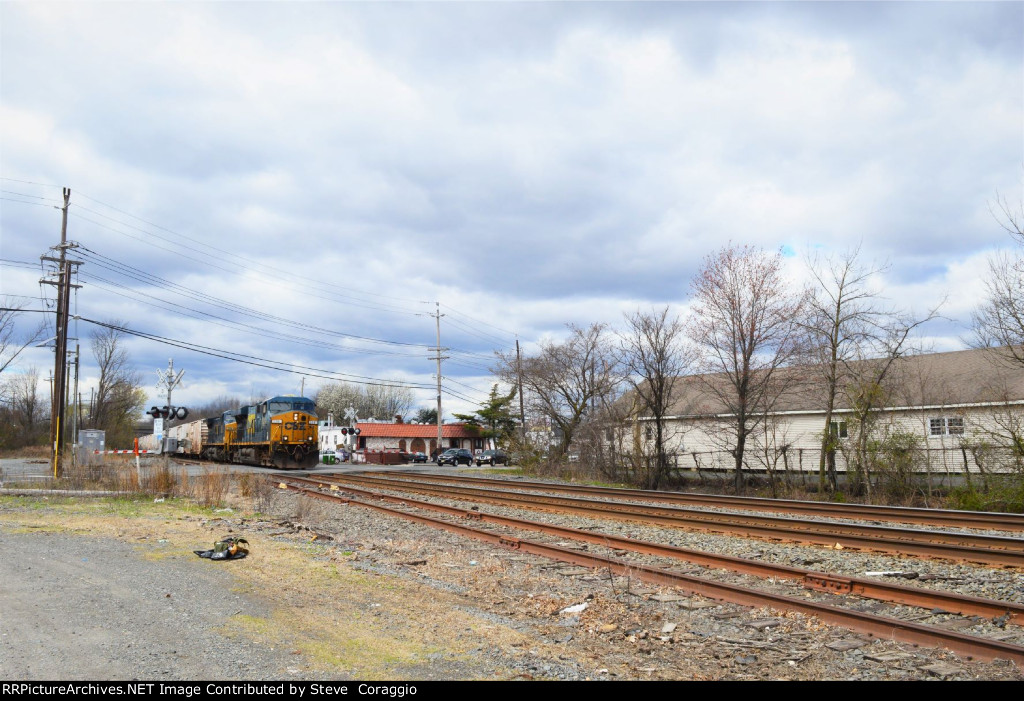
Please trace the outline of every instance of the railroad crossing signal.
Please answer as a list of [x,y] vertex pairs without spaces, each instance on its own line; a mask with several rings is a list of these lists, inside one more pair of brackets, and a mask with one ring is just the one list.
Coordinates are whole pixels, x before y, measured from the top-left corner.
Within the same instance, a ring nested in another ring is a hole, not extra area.
[[152,407],[146,414],[151,416],[155,419],[166,418],[173,419],[177,418],[182,420],[188,417],[188,409],[184,407],[165,406],[161,407]]

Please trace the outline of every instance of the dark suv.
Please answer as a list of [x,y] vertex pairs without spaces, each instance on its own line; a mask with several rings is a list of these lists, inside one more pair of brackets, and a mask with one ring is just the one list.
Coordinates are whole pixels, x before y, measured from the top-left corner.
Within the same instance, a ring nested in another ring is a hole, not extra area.
[[486,450],[476,456],[475,461],[477,466],[481,466],[483,463],[487,463],[493,466],[497,463],[498,464],[508,465],[509,461],[508,457],[502,450]]
[[459,464],[471,465],[473,462],[473,456],[468,449],[449,449],[437,456],[437,466],[448,464],[455,466]]

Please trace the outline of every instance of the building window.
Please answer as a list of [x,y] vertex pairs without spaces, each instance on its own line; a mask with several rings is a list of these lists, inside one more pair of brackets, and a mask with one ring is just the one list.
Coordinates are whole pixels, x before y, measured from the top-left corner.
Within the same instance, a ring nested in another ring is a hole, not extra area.
[[645,429],[645,439],[650,441],[653,437],[653,430],[651,426],[646,426]]
[[837,438],[844,439],[848,438],[848,427],[847,422],[843,421],[836,422],[835,420],[830,423],[830,433],[833,438]]
[[964,419],[961,417],[943,417],[941,418],[933,418],[929,419],[929,436],[936,437],[950,435],[964,435]]

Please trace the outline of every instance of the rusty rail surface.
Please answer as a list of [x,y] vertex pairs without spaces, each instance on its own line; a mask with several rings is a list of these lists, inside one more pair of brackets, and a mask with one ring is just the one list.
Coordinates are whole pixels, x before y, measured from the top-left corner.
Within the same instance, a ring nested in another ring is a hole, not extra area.
[[407,477],[413,475],[418,479],[442,482],[480,484],[527,490],[571,494],[586,494],[600,496],[613,496],[659,502],[800,514],[929,525],[1013,531],[1024,531],[1024,514],[980,512],[912,507],[897,507],[856,504],[839,504],[799,500],[700,494],[695,493],[600,487],[527,481],[389,470],[373,473],[379,475]]
[[946,559],[1006,567],[1024,567],[1024,539],[862,525],[842,524],[775,517],[698,511],[684,508],[651,506],[566,497],[542,496],[488,489],[429,485],[412,481],[351,474],[339,475],[322,475],[324,479],[342,483],[351,482],[402,491],[523,508],[560,511],[601,518],[612,518],[777,541],[789,541],[897,554]]
[[875,637],[930,647],[944,647],[967,658],[985,660],[1006,659],[1024,667],[1024,647],[911,622],[843,609],[832,605],[806,601],[768,592],[749,589],[735,585],[704,580],[693,576],[542,543],[501,535],[444,520],[292,485],[290,488],[310,497],[340,503],[353,504],[469,537],[498,546],[585,567],[606,569],[615,574],[632,576],[656,584],[675,587],[712,599],[755,608],[764,606],[815,616],[826,622]]
[[476,511],[463,509],[360,489],[348,485],[340,486],[324,479],[288,477],[289,481],[329,488],[393,503],[404,504],[468,519],[568,538],[611,548],[675,559],[698,565],[766,578],[781,578],[800,581],[805,588],[841,595],[849,594],[877,600],[929,609],[940,609],[947,612],[991,618],[1006,617],[1007,622],[1024,626],[1024,604],[969,596],[946,591],[924,589],[864,578],[833,574],[650,542]]

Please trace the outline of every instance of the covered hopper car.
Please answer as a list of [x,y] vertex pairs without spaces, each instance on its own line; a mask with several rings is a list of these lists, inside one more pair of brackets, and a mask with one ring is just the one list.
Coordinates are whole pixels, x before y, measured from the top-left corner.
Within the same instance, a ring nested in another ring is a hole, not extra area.
[[288,396],[277,396],[209,418],[200,419],[168,428],[165,436],[171,439],[172,451],[188,456],[223,462],[272,467],[280,469],[308,469],[316,466],[319,460],[318,437],[318,421],[313,401],[304,397]]

